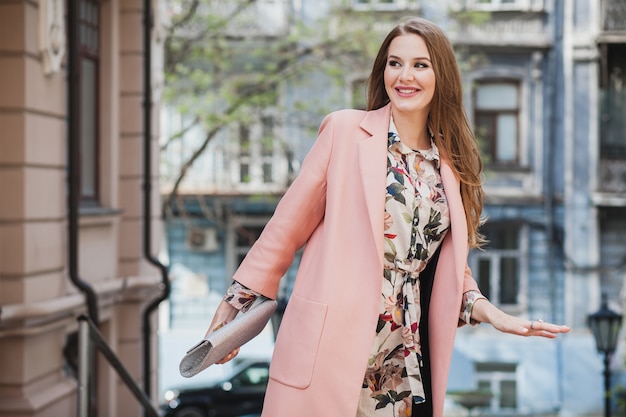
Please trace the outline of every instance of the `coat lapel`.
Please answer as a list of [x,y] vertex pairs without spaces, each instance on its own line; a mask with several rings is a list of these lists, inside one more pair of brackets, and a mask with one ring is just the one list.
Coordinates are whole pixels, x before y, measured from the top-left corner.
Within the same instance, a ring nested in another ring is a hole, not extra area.
[[360,124],[361,128],[370,134],[371,136],[359,142],[359,165],[365,201],[378,253],[382,258],[384,251],[383,245],[384,227],[385,180],[386,176],[387,139],[390,114],[390,104],[379,109],[368,112]]

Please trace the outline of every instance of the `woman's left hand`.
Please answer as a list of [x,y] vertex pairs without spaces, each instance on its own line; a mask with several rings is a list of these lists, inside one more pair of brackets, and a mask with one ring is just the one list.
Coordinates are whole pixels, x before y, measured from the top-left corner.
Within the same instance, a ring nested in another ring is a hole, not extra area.
[[476,300],[472,312],[472,317],[478,321],[490,323],[493,327],[502,332],[525,336],[539,336],[549,338],[554,338],[561,333],[566,333],[570,331],[570,327],[563,325],[559,325],[547,322],[540,319],[530,320],[517,317],[508,314],[497,308],[486,299]]
[[505,317],[491,323],[495,328],[503,332],[526,336],[539,336],[549,338],[555,338],[558,334],[569,332],[570,328],[564,325],[559,325],[544,321],[540,319],[533,320],[521,319],[504,313]]

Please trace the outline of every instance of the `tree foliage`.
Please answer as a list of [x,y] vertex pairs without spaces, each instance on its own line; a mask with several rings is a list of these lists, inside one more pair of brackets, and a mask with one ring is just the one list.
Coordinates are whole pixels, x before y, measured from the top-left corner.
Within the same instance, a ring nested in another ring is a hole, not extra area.
[[[166,152],[172,143],[183,138],[186,132],[200,124],[205,134],[204,140],[182,164],[173,184],[166,205],[171,202],[192,165],[206,150],[219,131],[234,123],[245,122],[252,112],[267,106],[277,106],[281,87],[286,83],[305,83],[307,75],[314,71],[325,73],[329,79],[341,84],[346,81],[346,77],[357,72],[367,73],[381,39],[371,30],[374,17],[361,16],[358,26],[342,24],[342,10],[331,11],[328,17],[308,24],[296,18],[293,13],[277,17],[273,22],[258,13],[263,10],[259,0],[171,0],[170,5],[171,22],[165,44],[165,81],[164,100],[166,105],[172,107],[188,121],[183,130],[172,134],[162,145],[162,151]],[[306,114],[326,112],[323,104],[306,101],[294,103],[294,108],[303,115],[302,120],[311,120]]]

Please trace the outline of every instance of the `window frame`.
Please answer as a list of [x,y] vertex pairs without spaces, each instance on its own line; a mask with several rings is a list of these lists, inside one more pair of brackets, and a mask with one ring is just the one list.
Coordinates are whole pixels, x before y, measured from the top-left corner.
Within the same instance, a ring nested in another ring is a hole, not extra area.
[[[280,145],[282,136],[280,132],[282,126],[277,112],[269,109],[247,118],[246,122],[236,123],[230,131],[233,138],[234,148],[234,159],[231,164],[231,168],[233,184],[241,190],[246,191],[256,190],[260,187],[273,187],[279,185],[280,175]],[[268,136],[272,136],[271,146],[267,146],[264,142]],[[241,175],[245,166],[248,176],[247,180]],[[242,132],[248,132],[244,136]]]
[[[507,169],[514,168],[520,168],[523,160],[522,154],[524,150],[522,146],[522,122],[521,118],[523,113],[522,104],[522,84],[520,80],[512,78],[484,78],[474,80],[474,86],[472,90],[472,105],[474,130],[479,140],[481,139],[478,122],[484,116],[493,118],[491,129],[493,136],[486,138],[486,143],[481,143],[481,152],[485,161],[485,165],[493,169],[503,168]],[[478,96],[480,88],[488,85],[510,85],[515,87],[516,95],[516,105],[515,109],[491,108],[480,108],[478,104]],[[514,160],[508,161],[499,161],[497,158],[499,140],[498,139],[497,124],[499,116],[512,116],[515,118],[516,137],[515,138],[515,156]]]
[[[512,314],[520,314],[526,311],[528,303],[527,290],[528,292],[528,242],[529,228],[527,224],[520,222],[503,221],[501,222],[489,222],[483,226],[483,233],[488,233],[489,229],[495,230],[500,229],[513,228],[517,228],[517,249],[512,249],[490,248],[488,243],[480,250],[472,250],[468,261],[470,268],[473,272],[477,282],[482,282],[479,275],[479,263],[482,259],[490,262],[489,287],[489,291],[486,291],[483,284],[481,290],[489,295],[490,301],[507,313]],[[502,279],[499,267],[503,258],[510,258],[514,256],[517,261],[516,303],[509,303],[505,304],[500,301],[500,297],[502,284]]]
[[[519,384],[517,376],[519,365],[518,363],[500,362],[474,362],[474,377],[476,385],[480,390],[480,382],[488,382],[490,386],[490,390],[493,394],[488,410],[484,411],[495,414],[508,413],[513,414],[519,410]],[[514,382],[515,386],[515,407],[501,407],[501,396],[499,395],[502,382]],[[507,368],[513,366],[515,370],[511,371],[503,369],[499,370],[483,371],[479,370],[480,365],[485,365],[489,367],[498,367]]]

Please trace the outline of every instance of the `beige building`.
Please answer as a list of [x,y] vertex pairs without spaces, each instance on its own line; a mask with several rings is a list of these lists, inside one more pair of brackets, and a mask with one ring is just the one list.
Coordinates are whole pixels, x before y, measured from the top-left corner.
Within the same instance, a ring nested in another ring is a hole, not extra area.
[[[146,308],[164,295],[164,274],[153,263],[160,247],[159,198],[156,192],[148,211],[144,207],[144,137],[152,137],[153,161],[151,171],[158,172],[157,110],[151,124],[144,116],[144,71],[143,0],[0,0],[0,416],[78,416],[76,366],[78,315],[96,312],[101,332],[141,387],[148,379],[153,400],[156,392],[156,312],[146,313]],[[143,416],[142,408],[101,355],[91,372],[97,384],[94,416]],[[153,0],[155,26],[152,31],[152,62],[158,62],[162,11]],[[150,372],[144,373],[144,347],[151,353]],[[151,224],[148,240],[152,246],[144,251],[144,224]],[[161,80],[152,64],[152,86]],[[144,318],[149,324],[146,338],[142,337]],[[152,102],[158,102],[158,88],[152,90]],[[86,292],[91,294],[92,308],[88,310]],[[144,120],[156,128],[145,130]],[[157,191],[155,174],[150,182]]]

